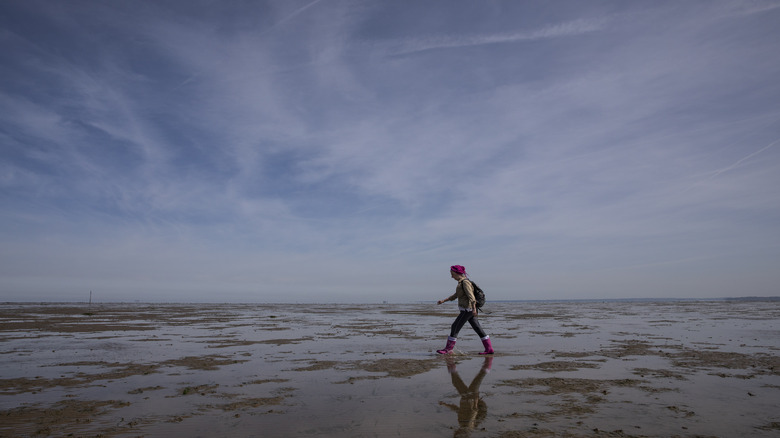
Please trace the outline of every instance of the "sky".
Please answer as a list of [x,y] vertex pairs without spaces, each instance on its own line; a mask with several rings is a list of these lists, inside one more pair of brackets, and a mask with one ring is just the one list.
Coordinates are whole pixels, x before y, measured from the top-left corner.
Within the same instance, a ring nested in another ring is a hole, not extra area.
[[436,301],[455,291],[448,266],[460,263],[493,300],[780,296],[780,0],[632,1],[297,0],[249,1],[174,0],[125,2],[9,0],[0,3],[0,301],[87,301],[91,290],[96,301],[355,303]]

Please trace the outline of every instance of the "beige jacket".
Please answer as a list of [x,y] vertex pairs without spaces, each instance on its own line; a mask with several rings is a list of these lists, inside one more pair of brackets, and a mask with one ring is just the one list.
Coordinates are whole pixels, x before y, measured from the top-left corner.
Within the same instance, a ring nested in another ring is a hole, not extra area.
[[448,300],[458,299],[458,307],[466,309],[474,309],[476,302],[473,286],[468,279],[463,279],[458,282],[455,293],[448,298]]

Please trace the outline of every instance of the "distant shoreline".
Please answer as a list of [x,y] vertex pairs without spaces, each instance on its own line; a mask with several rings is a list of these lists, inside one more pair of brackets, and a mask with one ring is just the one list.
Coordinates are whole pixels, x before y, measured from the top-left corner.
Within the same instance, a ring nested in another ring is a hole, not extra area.
[[[754,296],[744,297],[702,298],[606,298],[576,299],[536,299],[514,300],[488,300],[486,307],[493,303],[596,303],[600,302],[609,303],[630,303],[695,302],[780,302],[780,296],[770,296],[766,297]],[[224,305],[399,305],[412,303],[417,304],[435,304],[436,301],[426,301],[402,302],[383,302],[379,303],[371,302],[282,302],[182,302],[128,301],[108,301],[92,302],[92,305],[106,304],[169,305],[190,305],[201,304]],[[90,305],[85,301],[3,301],[0,305]]]
[[528,300],[493,300],[489,302],[498,303],[527,302],[589,302],[587,303],[596,302],[684,302],[688,301],[699,302],[716,301],[720,302],[727,301],[752,302],[761,301],[780,301],[780,296],[761,297],[755,296],[750,296],[746,297],[734,297],[712,298],[623,298],[595,299],[550,299]]

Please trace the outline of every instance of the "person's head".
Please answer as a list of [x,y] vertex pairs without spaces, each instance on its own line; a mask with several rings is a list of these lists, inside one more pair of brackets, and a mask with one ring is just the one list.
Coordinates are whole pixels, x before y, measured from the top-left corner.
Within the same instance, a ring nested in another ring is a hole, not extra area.
[[450,269],[451,274],[452,278],[457,279],[466,278],[467,276],[466,272],[465,267],[464,267],[460,265],[453,265]]

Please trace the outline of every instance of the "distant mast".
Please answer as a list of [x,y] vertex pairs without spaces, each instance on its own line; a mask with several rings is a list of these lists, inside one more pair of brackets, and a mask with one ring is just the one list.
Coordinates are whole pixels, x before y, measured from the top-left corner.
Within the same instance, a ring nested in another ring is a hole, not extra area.
[[89,306],[91,306],[92,300],[92,291],[90,290],[89,302]]

